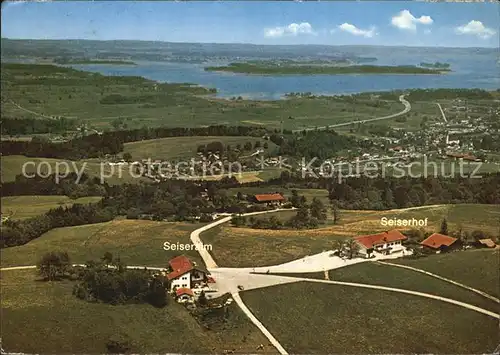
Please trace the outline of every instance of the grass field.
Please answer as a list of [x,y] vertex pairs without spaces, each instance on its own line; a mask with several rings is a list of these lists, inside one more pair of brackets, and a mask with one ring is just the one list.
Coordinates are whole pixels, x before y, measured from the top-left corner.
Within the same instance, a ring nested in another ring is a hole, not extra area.
[[[378,108],[371,99],[357,99],[356,103],[351,103],[347,98],[293,98],[286,100],[267,101],[237,100],[232,101],[208,96],[205,89],[177,84],[162,84],[155,89],[154,82],[135,77],[108,77],[80,71],[72,71],[58,67],[41,67],[33,65],[19,66],[2,64],[2,88],[2,117],[32,117],[63,116],[77,120],[99,130],[113,128],[113,122],[122,118],[129,129],[145,126],[195,127],[215,124],[224,125],[247,124],[278,128],[282,120],[285,129],[300,129],[304,127],[319,126],[349,121],[355,116],[360,119],[389,115],[402,110],[402,105],[395,97],[394,102],[384,102]],[[120,95],[121,100],[114,102],[107,100],[112,95]],[[283,121],[284,117],[292,117]]]
[[428,223],[427,227],[421,227],[428,232],[438,232],[440,228],[443,218],[447,219],[449,231],[456,231],[461,228],[464,231],[472,232],[478,230],[488,233],[494,236],[498,236],[499,232],[500,212],[500,206],[483,204],[459,204],[455,205],[435,205],[404,209],[398,209],[382,211],[362,210],[340,210],[340,223],[336,226],[332,226],[332,231],[343,234],[350,234],[354,233],[359,234],[378,232],[392,227],[381,225],[381,218],[385,217],[389,219],[395,218],[400,219],[423,219],[428,218]]
[[[192,158],[196,156],[198,146],[207,144],[216,141],[222,142],[225,146],[230,145],[234,149],[239,143],[242,147],[246,142],[251,142],[253,146],[258,140],[263,145],[266,141],[269,146],[268,151],[273,151],[278,147],[273,143],[261,138],[238,136],[209,136],[195,137],[184,137],[164,138],[140,141],[124,144],[124,152],[130,153],[134,160],[139,160],[151,158],[152,160],[161,159],[167,160],[177,158]],[[250,152],[245,152],[249,154],[253,153],[255,149]]]
[[340,237],[328,231],[318,230],[299,231],[291,230],[283,230],[279,231],[244,228],[216,227],[201,234],[201,238],[204,243],[212,245],[213,249],[211,253],[219,266],[234,267],[267,266],[291,261],[304,256],[309,255],[331,249],[332,241]]
[[[381,264],[374,262],[366,262],[328,271],[331,279],[329,280],[364,283],[399,288],[428,293],[453,299],[472,304],[485,309],[498,313],[500,310],[499,304],[475,293],[430,276],[413,271]],[[499,287],[498,271],[492,264],[483,270],[481,276],[485,277],[480,281],[484,284],[491,282]],[[463,272],[466,267],[457,265],[456,270],[457,273]],[[496,281],[492,280],[496,277]]]
[[255,353],[258,344],[265,344],[264,351],[268,352],[274,349],[260,332],[234,303],[229,307],[229,319],[220,330],[207,330],[199,325],[184,307],[171,301],[166,307],[160,309],[147,305],[125,305],[115,306],[97,303],[89,303],[78,299],[72,295],[73,282],[68,281],[54,282],[35,281],[34,270],[1,272],[2,319],[2,349],[11,352],[36,353],[50,354],[61,353],[73,354],[78,353],[96,354],[107,352],[105,344],[111,337],[120,336],[131,343],[131,353],[196,353],[200,354],[217,353],[234,350],[238,353]]
[[10,196],[1,198],[1,210],[3,215],[6,215],[13,219],[24,219],[43,214],[51,209],[59,207],[69,207],[75,204],[84,204],[95,203],[101,200],[101,197],[93,196],[95,197],[84,197],[76,199],[71,199],[66,196]]
[[344,354],[363,353],[418,353],[467,354],[492,352],[498,344],[498,320],[479,313],[441,302],[408,295],[397,294],[385,291],[361,289],[351,287],[302,282],[242,292],[242,298],[252,311],[278,340],[289,353],[340,353]]
[[[61,172],[66,171],[63,162],[67,163],[70,171],[81,171],[83,167],[85,173],[92,177],[101,177],[101,171],[105,181],[112,185],[114,184],[147,182],[151,180],[144,178],[136,178],[130,174],[129,166],[118,167],[118,166],[101,165],[99,161],[95,160],[91,160],[71,161],[58,159],[44,158],[35,158],[18,155],[2,156],[1,163],[1,178],[2,182],[7,182],[14,181],[16,176],[22,174],[23,165],[28,162],[32,162],[36,165],[30,164],[26,166],[26,171],[30,176],[36,173],[40,174],[44,176],[49,173],[55,173],[55,168],[57,163],[61,163]],[[50,164],[50,171],[46,163]]]
[[500,299],[500,250],[479,249],[458,252],[434,255],[419,259],[414,260],[406,259],[399,259],[394,262],[425,270],[481,290],[486,292]]
[[[497,221],[500,214],[500,206],[490,205],[440,205],[436,206],[426,206],[413,209],[378,211],[340,210],[340,223],[334,226],[331,215],[326,225],[314,230],[274,230],[231,227],[227,224],[210,230],[201,234],[203,242],[213,245],[213,254],[219,265],[231,267],[267,266],[286,262],[309,255],[331,249],[333,240],[384,231],[392,228],[387,226],[381,226],[381,217],[404,219],[423,219],[428,218],[428,226],[424,228],[427,232],[435,232],[439,231],[442,219],[446,217],[448,221],[449,230],[453,231],[461,226],[464,231],[482,230],[496,235],[498,228]],[[286,220],[295,214],[294,210],[272,213],[281,220]],[[259,218],[270,217],[270,213]]]
[[190,232],[200,226],[199,224],[158,222],[135,220],[115,220],[109,222],[72,227],[54,229],[22,246],[11,247],[0,250],[2,267],[26,265],[34,265],[44,253],[55,250],[67,251],[74,263],[82,263],[92,259],[101,258],[107,250],[129,265],[140,265],[162,267],[167,265],[169,259],[183,253],[201,265],[204,265],[196,251],[164,251],[163,246],[164,242],[188,244]]

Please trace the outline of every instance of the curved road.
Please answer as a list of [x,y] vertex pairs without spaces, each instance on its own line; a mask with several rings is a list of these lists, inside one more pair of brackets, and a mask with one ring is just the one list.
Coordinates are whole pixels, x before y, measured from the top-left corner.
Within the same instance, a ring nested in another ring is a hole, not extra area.
[[[227,222],[231,220],[232,216],[227,216],[206,225],[192,232],[190,238],[205,263],[208,270],[215,275],[216,282],[225,288],[230,292],[233,298],[240,308],[254,324],[266,337],[281,355],[286,355],[287,352],[274,336],[267,329],[253,314],[244,303],[239,295],[239,290],[238,285],[244,284],[250,286],[245,289],[259,288],[288,283],[303,281],[366,288],[407,294],[437,300],[462,307],[500,320],[500,315],[482,308],[469,304],[451,299],[431,294],[409,290],[368,284],[315,279],[299,277],[283,276],[260,274],[253,274],[251,268],[219,268],[211,255],[205,247],[200,238],[200,234],[216,226]],[[0,271],[31,269],[37,268],[33,265],[31,266],[18,266],[14,267],[0,268]],[[288,209],[275,209],[277,210],[264,211],[241,214],[244,216],[248,216],[275,212]],[[165,268],[152,267],[146,266],[147,268],[155,270],[164,270]],[[444,278],[445,280],[467,288],[469,287]],[[129,268],[144,268],[144,266],[129,266]],[[416,271],[425,272],[424,270],[415,269]]]
[[320,127],[312,127],[294,130],[291,131],[294,133],[305,131],[324,130],[326,129],[346,126],[358,123],[364,123],[382,120],[395,118],[405,114],[411,111],[411,104],[405,98],[405,94],[399,96],[399,101],[405,106],[404,110],[397,113],[386,116],[369,119],[352,121],[336,124]]
[[[229,290],[233,298],[240,308],[254,324],[268,339],[282,355],[287,354],[286,350],[261,322],[260,322],[244,303],[239,294],[238,284],[250,284],[250,288],[257,288],[266,287],[279,284],[302,281],[324,283],[381,290],[402,293],[436,300],[452,304],[487,315],[500,320],[500,315],[482,308],[469,304],[451,299],[431,294],[409,290],[368,284],[312,279],[296,277],[255,274],[252,273],[250,268],[219,268],[206,248],[200,238],[200,234],[216,226],[227,222],[231,220],[232,216],[227,216],[202,227],[192,232],[190,237],[192,242],[197,248],[209,271],[215,275],[217,283],[226,281],[229,285]],[[275,210],[249,213],[241,215],[247,216],[280,211],[281,209]]]

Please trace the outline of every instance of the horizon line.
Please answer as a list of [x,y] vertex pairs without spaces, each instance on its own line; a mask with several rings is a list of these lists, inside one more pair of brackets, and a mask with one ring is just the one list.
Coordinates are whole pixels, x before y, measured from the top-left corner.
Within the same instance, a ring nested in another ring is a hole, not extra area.
[[78,38],[17,38],[1,37],[1,40],[26,41],[83,41],[106,42],[146,42],[163,43],[186,44],[201,44],[224,45],[238,45],[261,46],[275,47],[306,46],[318,46],[341,47],[395,47],[418,48],[435,48],[458,49],[463,49],[467,48],[474,49],[498,49],[498,46],[489,46],[485,47],[475,46],[465,46],[461,47],[453,46],[436,46],[428,45],[424,46],[412,45],[401,45],[393,44],[395,45],[372,44],[316,44],[311,43],[293,44],[271,44],[242,42],[185,42],[160,40],[140,39],[100,39]]

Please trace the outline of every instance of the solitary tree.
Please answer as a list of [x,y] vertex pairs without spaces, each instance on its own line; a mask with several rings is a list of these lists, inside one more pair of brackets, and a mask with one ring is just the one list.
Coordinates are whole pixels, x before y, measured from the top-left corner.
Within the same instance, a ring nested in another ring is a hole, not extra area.
[[346,240],[345,246],[348,253],[349,260],[350,259],[351,259],[357,254],[359,250],[359,246],[357,242],[352,238],[350,238]]
[[207,306],[208,302],[208,300],[206,296],[204,291],[202,291],[198,299],[198,302],[200,306]]
[[161,277],[154,277],[149,286],[149,292],[147,298],[150,304],[156,307],[160,308],[166,306],[168,301],[166,289],[166,284]]
[[112,253],[108,252],[105,252],[103,257],[101,259],[106,265],[112,264],[113,260],[113,256]]
[[290,203],[291,203],[293,207],[299,207],[299,196],[297,190],[292,190],[292,195],[290,199]]
[[337,202],[334,200],[333,202],[332,200],[331,212],[332,210],[334,224],[338,224],[340,220],[340,214]]
[[305,196],[303,195],[302,194],[299,198],[299,207],[306,207],[307,205],[307,200]]
[[244,149],[248,151],[252,149],[252,143],[250,142],[246,142],[244,145]]
[[71,266],[69,256],[67,252],[49,252],[42,256],[42,257],[38,263],[37,266],[38,273],[46,280],[51,281],[56,280],[65,275]]
[[447,235],[448,235],[448,224],[446,218],[443,218],[440,229],[440,234]]
[[343,249],[344,245],[344,241],[340,239],[335,239],[332,243],[332,249],[334,250],[334,254],[339,255],[340,255]]
[[311,217],[318,219],[318,221],[322,222],[326,220],[327,216],[327,211],[324,205],[318,198],[314,197],[312,201],[310,210],[311,212]]
[[132,161],[132,157],[130,153],[129,152],[125,152],[123,155],[123,159],[128,162]]

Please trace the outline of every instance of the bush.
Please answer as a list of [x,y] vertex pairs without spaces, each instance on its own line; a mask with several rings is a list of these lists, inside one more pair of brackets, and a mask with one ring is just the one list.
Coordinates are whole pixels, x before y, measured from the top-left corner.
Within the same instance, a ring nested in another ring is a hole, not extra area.
[[201,214],[200,219],[199,221],[203,223],[205,223],[212,222],[213,220],[212,215],[210,214],[203,213],[205,214]]
[[71,268],[70,258],[67,252],[49,252],[42,256],[42,257],[38,263],[37,266],[38,273],[47,281],[52,281],[60,279],[66,276],[66,274]]
[[106,346],[108,352],[112,354],[123,354],[129,352],[131,349],[130,342],[122,336],[113,336],[107,341]]
[[88,262],[85,269],[80,274],[80,283],[74,287],[73,294],[77,297],[92,302],[97,300],[109,304],[142,303],[146,302],[156,307],[164,307],[167,303],[167,297],[166,290],[168,286],[167,282],[161,277],[153,276],[149,270],[135,270],[127,269],[125,265],[118,259],[113,259],[112,255],[109,253],[100,260]]
[[136,208],[132,208],[128,210],[126,216],[127,219],[139,219],[140,211],[140,210]]

